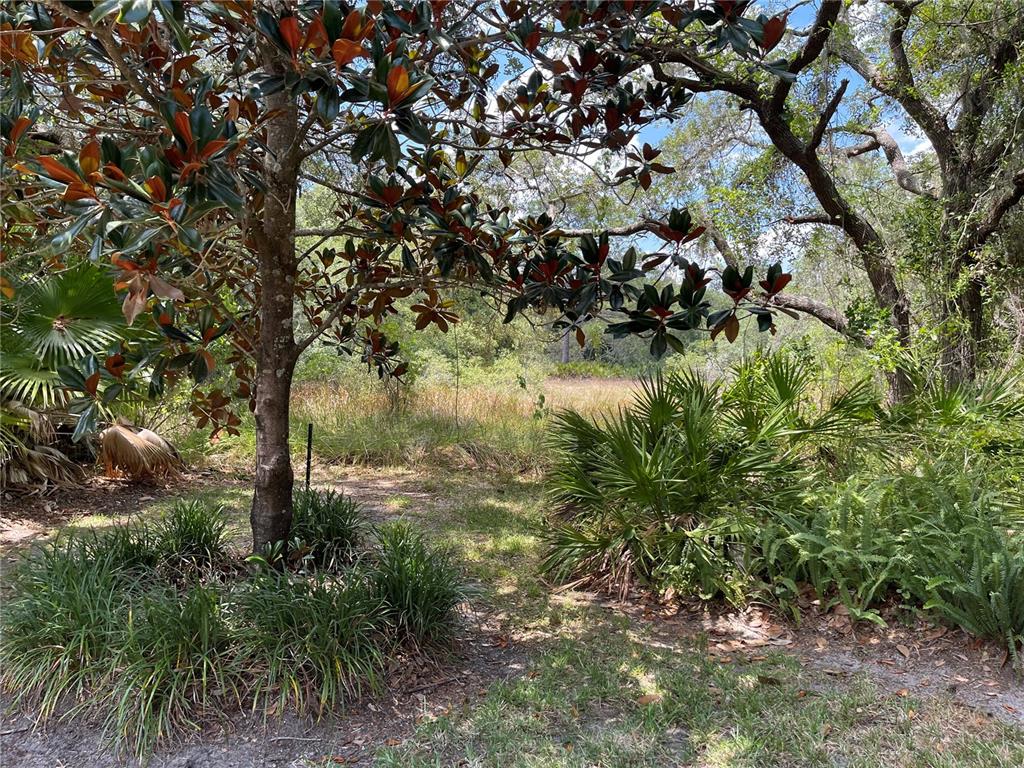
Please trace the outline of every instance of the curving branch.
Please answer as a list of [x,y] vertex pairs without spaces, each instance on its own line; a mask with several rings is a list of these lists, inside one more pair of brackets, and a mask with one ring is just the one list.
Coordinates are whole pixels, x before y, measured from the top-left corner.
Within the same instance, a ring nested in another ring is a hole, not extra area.
[[[822,302],[810,297],[783,292],[772,297],[768,305],[800,313],[810,316],[859,345],[870,348],[873,342],[862,334],[853,332],[844,313]],[[710,219],[702,217],[700,222],[706,229],[707,234],[711,237],[718,251],[727,265],[738,268],[738,260],[728,241]]]
[[950,128],[943,114],[922,96],[915,86],[904,46],[904,36],[917,3],[888,3],[897,9],[899,17],[890,34],[889,43],[890,51],[895,63],[895,74],[885,75],[869,61],[866,55],[852,41],[836,39],[833,47],[838,57],[855,71],[877,91],[899,103],[922,130],[933,145],[945,177],[948,170],[959,162],[959,153]]
[[977,229],[971,245],[975,248],[979,247],[983,244],[997,231],[1004,216],[1024,198],[1024,170],[1020,170],[1014,175],[1008,188],[1003,191],[992,204],[987,215]]
[[866,348],[871,348],[874,342],[870,338],[851,330],[848,320],[844,313],[817,300],[804,296],[788,294],[784,292],[771,298],[769,305],[802,313],[813,317],[843,336]]
[[879,149],[883,150],[888,163],[892,169],[898,185],[903,189],[917,195],[928,197],[935,200],[939,199],[939,194],[933,189],[923,186],[919,179],[910,168],[902,151],[896,141],[888,131],[883,128],[860,129],[861,134],[870,137],[868,141],[848,149],[846,154],[849,159]]

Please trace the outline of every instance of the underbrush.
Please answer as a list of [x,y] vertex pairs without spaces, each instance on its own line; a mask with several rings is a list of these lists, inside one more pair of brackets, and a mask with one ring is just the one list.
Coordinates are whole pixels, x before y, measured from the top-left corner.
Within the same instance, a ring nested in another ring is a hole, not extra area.
[[882,623],[881,609],[896,606],[922,611],[1004,644],[1020,669],[1024,629],[1024,501],[1019,487],[1024,459],[1024,400],[1016,383],[986,383],[954,389],[922,386],[915,399],[889,410],[866,381],[835,391],[818,386],[811,366],[784,355],[757,358],[738,367],[729,383],[708,381],[693,373],[647,381],[631,406],[598,421],[570,411],[557,415],[551,443],[556,459],[548,482],[556,510],[549,532],[545,570],[560,580],[588,583],[623,593],[637,586],[659,593],[726,599],[733,603],[766,598],[794,611],[802,592],[809,587],[827,606],[843,603],[855,617]]
[[289,568],[271,566],[272,556],[243,559],[227,550],[223,511],[197,502],[180,502],[157,524],[124,526],[100,533],[62,537],[31,555],[19,566],[3,609],[0,682],[17,704],[41,717],[77,717],[101,723],[107,738],[142,758],[159,742],[241,709],[281,714],[286,710],[323,715],[361,693],[378,688],[386,659],[403,647],[419,648],[449,636],[466,595],[458,567],[447,552],[434,548],[409,527],[390,526],[369,537],[369,525],[360,507],[338,494],[311,492],[298,498],[295,535],[303,542]]

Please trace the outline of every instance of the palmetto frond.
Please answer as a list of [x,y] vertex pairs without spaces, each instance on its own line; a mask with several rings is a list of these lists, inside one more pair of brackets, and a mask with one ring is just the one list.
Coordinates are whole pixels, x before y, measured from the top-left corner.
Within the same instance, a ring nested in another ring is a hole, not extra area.
[[28,284],[21,289],[5,323],[16,340],[15,344],[35,356],[43,366],[55,368],[104,349],[116,341],[125,324],[110,278],[97,268],[90,265],[80,265],[54,275],[49,275]]
[[42,408],[58,407],[65,402],[57,369],[93,354],[99,354],[115,343],[123,332],[125,325],[109,277],[93,265],[81,265],[57,274],[40,278],[21,287],[14,300],[6,304],[0,319],[3,325],[0,344],[0,397]]
[[54,437],[45,412],[66,406],[68,402],[58,371],[58,367],[73,364],[90,355],[99,355],[116,343],[125,327],[111,281],[102,270],[90,264],[83,264],[58,273],[39,277],[20,286],[13,299],[4,303],[0,316],[0,482],[4,487],[29,485],[37,488],[76,482],[81,476],[81,470],[59,451],[47,445]]

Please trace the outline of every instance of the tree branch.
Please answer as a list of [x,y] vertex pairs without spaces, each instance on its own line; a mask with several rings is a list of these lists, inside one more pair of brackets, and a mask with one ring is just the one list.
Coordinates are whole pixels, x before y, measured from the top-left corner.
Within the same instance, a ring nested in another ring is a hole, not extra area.
[[723,234],[711,220],[705,217],[701,217],[700,224],[705,227],[705,231],[711,238],[716,248],[727,265],[739,269],[738,260],[728,241]]
[[774,296],[769,303],[770,306],[775,306],[803,313],[813,317],[847,338],[869,349],[873,344],[872,340],[861,334],[852,332],[847,319],[843,313],[817,300],[804,296],[788,294],[784,292]]
[[[1024,13],[1020,13],[1016,22],[1006,34],[1000,36],[995,50],[989,59],[989,66],[980,75],[975,86],[966,88],[961,98],[961,111],[955,126],[956,133],[961,136],[961,143],[969,154],[973,154],[974,148],[979,137],[984,119],[995,101],[994,92],[1001,81],[1007,66],[1018,60],[1018,47],[1024,38]],[[997,137],[998,146],[1002,146]]]
[[[859,344],[870,347],[871,341],[860,334],[851,333],[847,319],[843,313],[817,300],[804,296],[781,293],[771,298],[770,305],[803,313],[813,317],[842,335]],[[702,217],[701,223],[711,237],[717,249],[728,266],[738,267],[738,261],[728,241],[711,220]]]
[[916,90],[903,44],[903,38],[916,3],[889,3],[895,7],[900,15],[890,34],[890,50],[894,59],[896,74],[892,76],[884,76],[852,42],[837,39],[834,49],[841,60],[845,62],[876,90],[900,104],[930,140],[939,160],[945,181],[949,168],[959,162],[959,154],[948,124],[944,116]]
[[842,99],[849,84],[849,79],[843,79],[838,89],[829,102],[819,119],[812,134],[808,147],[809,151],[814,151],[819,147],[829,123],[834,115]]
[[[820,6],[811,31],[800,51],[787,67],[787,71],[795,76],[812,63],[820,56],[830,36],[834,25],[843,6],[842,0],[824,0]],[[777,114],[781,111],[794,83],[780,77],[773,90],[769,105],[771,110]]]
[[1010,187],[991,205],[987,216],[977,229],[973,244],[974,249],[981,246],[998,230],[1000,223],[1005,214],[1024,199],[1024,170],[1020,170],[1013,176]]
[[905,157],[898,144],[888,131],[883,128],[862,129],[859,133],[871,137],[868,141],[848,149],[846,153],[849,159],[878,149],[882,149],[900,187],[905,190],[917,195],[928,197],[935,200],[939,199],[938,193],[932,189],[923,186],[915,174],[910,170]]
[[359,293],[355,287],[349,289],[333,308],[327,318],[310,333],[304,338],[296,343],[295,348],[295,355],[296,359],[317,339],[321,337],[334,323],[343,312],[348,308]]
[[93,24],[88,14],[82,13],[71,8],[58,0],[42,0],[44,6],[66,18],[70,19],[83,29],[91,34],[101,43],[102,47],[120,75],[135,93],[147,103],[159,116],[161,108],[160,100],[151,92],[124,58],[123,49],[115,40],[110,28]]
[[786,217],[784,220],[787,224],[795,225],[808,224],[816,224],[842,227],[842,219],[830,217],[827,213],[818,213],[806,214]]
[[642,232],[657,232],[660,226],[660,222],[645,220],[624,226],[609,228],[567,229],[556,228],[563,237],[580,238],[588,235],[597,236],[606,232],[609,236],[628,236],[638,234]]

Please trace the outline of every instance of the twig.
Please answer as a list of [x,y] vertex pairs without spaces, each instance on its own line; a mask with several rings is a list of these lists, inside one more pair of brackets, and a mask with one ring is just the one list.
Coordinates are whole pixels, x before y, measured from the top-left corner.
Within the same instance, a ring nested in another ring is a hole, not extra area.
[[19,728],[11,729],[0,732],[0,737],[11,735],[23,732],[30,730],[31,726],[26,726]]
[[296,741],[317,742],[323,740],[318,737],[308,737],[286,736],[277,736],[269,739],[270,742],[287,741]]

